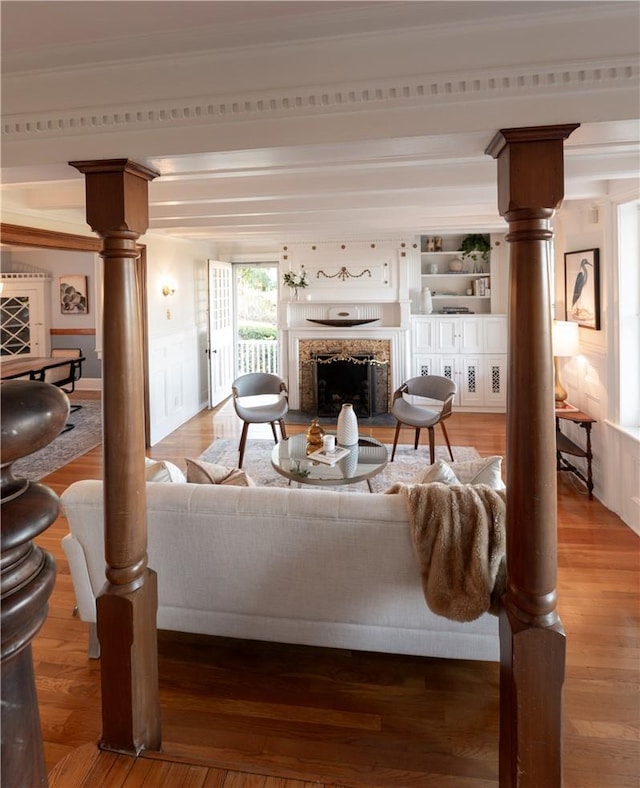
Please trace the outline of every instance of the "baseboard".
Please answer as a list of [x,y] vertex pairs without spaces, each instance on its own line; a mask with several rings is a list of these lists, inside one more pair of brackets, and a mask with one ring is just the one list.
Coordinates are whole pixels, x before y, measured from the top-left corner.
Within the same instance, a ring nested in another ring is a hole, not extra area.
[[102,379],[88,378],[82,378],[76,382],[75,387],[76,391],[102,391]]

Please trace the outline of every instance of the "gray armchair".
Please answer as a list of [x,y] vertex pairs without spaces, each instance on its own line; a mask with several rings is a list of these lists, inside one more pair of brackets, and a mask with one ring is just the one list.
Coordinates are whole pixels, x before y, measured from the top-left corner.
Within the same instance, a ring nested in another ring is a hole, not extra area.
[[[434,429],[437,424],[441,425],[451,460],[454,459],[444,421],[451,416],[453,400],[456,392],[456,384],[448,378],[434,375],[413,377],[406,381],[394,392],[391,411],[397,420],[391,459],[393,461],[402,424],[415,428],[414,449],[418,448],[421,428],[429,429],[430,464],[434,464],[435,454],[435,440]],[[418,397],[423,400],[424,404],[408,401],[405,396]]]
[[[288,393],[286,383],[276,375],[268,373],[248,373],[237,378],[232,385],[233,403],[236,414],[244,421],[243,425],[239,449],[239,460],[238,467],[242,468],[249,424],[254,423],[270,423],[276,444],[278,440],[275,423],[279,423],[282,439],[287,439],[284,417],[288,410]],[[256,398],[249,403],[243,401],[247,397]]]

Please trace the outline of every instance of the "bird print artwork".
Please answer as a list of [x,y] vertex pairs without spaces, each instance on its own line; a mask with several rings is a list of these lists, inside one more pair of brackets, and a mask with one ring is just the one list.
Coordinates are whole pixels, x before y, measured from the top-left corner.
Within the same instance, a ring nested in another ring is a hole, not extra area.
[[567,288],[567,318],[588,327],[598,328],[596,295],[597,281],[597,269],[591,259],[583,253],[571,253],[568,257],[573,259],[568,260],[566,284]]

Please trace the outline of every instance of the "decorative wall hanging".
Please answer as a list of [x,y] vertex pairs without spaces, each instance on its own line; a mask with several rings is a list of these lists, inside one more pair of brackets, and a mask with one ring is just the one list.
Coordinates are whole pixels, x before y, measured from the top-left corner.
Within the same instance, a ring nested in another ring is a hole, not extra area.
[[565,298],[566,320],[577,323],[583,327],[600,331],[600,313],[599,248],[565,253]]
[[322,270],[319,270],[316,275],[316,278],[320,278],[321,275],[327,278],[335,278],[337,277],[344,281],[349,278],[359,278],[367,274],[370,279],[371,277],[371,273],[370,269],[364,269],[358,274],[354,274],[348,271],[346,267],[342,266],[339,271],[333,274],[328,274]]
[[83,275],[64,275],[60,277],[60,306],[62,314],[88,314],[87,282],[87,277]]

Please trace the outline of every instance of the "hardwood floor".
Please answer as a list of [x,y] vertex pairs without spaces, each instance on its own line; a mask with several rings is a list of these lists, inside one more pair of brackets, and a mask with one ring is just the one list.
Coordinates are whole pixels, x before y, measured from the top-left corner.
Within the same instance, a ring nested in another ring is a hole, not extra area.
[[[99,767],[92,761],[101,731],[99,661],[87,660],[87,626],[72,615],[74,600],[70,574],[59,543],[67,527],[62,517],[37,541],[57,557],[58,576],[46,623],[32,645],[47,766],[50,771],[61,758],[82,745],[92,745],[82,759],[85,782],[70,767],[57,770],[51,786],[88,785],[294,788],[317,786],[436,786],[446,788],[493,788],[497,787],[498,709],[498,665],[490,663],[430,659],[213,638],[159,632],[159,661],[164,753],[136,759],[104,753]],[[640,602],[638,538],[616,516],[586,496],[567,473],[559,475],[559,609],[567,635],[567,668],[564,689],[564,788],[637,788],[640,779],[638,661]],[[239,437],[239,422],[228,405],[216,411],[204,411],[148,452],[151,456],[184,465],[184,456],[197,456],[217,437]],[[447,424],[452,445],[474,445],[483,456],[505,452],[504,417],[455,413]],[[43,480],[58,493],[79,478],[101,478],[101,451],[97,448]],[[368,432],[386,443],[392,442],[393,428],[373,428]],[[249,437],[270,437],[270,429],[252,426]],[[291,433],[305,430],[305,425],[287,425]],[[411,441],[408,430],[400,440]]]

